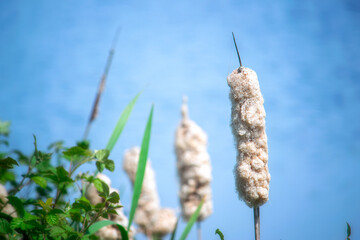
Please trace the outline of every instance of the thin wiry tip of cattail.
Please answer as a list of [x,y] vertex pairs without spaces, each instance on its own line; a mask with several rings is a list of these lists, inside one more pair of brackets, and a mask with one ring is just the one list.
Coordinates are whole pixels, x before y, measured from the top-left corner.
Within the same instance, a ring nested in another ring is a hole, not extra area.
[[210,182],[212,177],[211,172],[210,157],[207,151],[207,137],[204,131],[194,122],[188,118],[188,111],[187,104],[183,103],[181,110],[183,118],[176,132],[175,141],[175,146],[177,161],[178,174],[180,178],[180,199],[182,210],[182,215],[187,221],[195,211],[201,200],[206,196],[207,196],[200,213],[199,217],[199,221],[201,221],[207,217],[212,213],[212,206]]
[[242,64],[240,56],[236,42],[235,37],[233,31],[232,33],[233,39],[235,46],[238,58],[240,66],[241,69],[242,65]]

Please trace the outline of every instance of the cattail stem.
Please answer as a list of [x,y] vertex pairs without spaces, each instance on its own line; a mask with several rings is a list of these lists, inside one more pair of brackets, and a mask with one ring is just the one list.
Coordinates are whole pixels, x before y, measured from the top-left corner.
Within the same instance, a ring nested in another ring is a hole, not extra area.
[[98,112],[100,99],[105,87],[107,76],[109,72],[114,54],[115,52],[115,48],[118,37],[120,30],[120,28],[118,28],[115,34],[113,41],[112,46],[110,50],[102,77],[101,78],[97,93],[95,99],[90,116],[83,136],[83,140],[86,140],[88,136],[91,126],[92,122],[94,121],[97,116]]
[[201,222],[199,221],[197,221],[197,240],[201,240],[202,239],[201,228]]
[[255,236],[255,240],[260,240],[260,214],[259,207],[254,207],[254,220]]

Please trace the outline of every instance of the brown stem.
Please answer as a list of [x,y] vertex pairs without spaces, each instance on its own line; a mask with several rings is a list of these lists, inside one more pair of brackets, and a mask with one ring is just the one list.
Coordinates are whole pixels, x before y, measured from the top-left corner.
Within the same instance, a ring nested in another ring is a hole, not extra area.
[[254,220],[255,236],[255,240],[260,240],[260,214],[259,207],[254,207]]

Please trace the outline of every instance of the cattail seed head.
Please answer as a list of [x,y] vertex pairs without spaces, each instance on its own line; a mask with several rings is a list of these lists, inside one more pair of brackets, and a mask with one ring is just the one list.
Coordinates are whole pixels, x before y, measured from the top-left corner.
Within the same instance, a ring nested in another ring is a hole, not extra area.
[[[102,239],[113,240],[117,240],[121,239],[121,234],[118,228],[114,226],[110,225],[100,229],[96,234]],[[86,197],[92,205],[95,205],[104,202],[103,198],[100,197],[98,192],[93,183],[87,188]],[[128,225],[128,219],[125,215],[122,208],[117,208],[116,210],[117,214],[110,214],[108,219],[113,221],[125,227],[129,226]],[[109,193],[116,192],[119,194],[118,190],[111,187],[111,181],[109,177],[102,173],[98,173],[95,177],[106,183],[109,187]],[[132,225],[128,231],[129,235],[129,239],[133,239],[136,232],[134,227]],[[100,220],[105,220],[104,218],[100,218]]]
[[[8,202],[7,195],[8,197],[8,193],[5,187],[1,184],[0,185],[0,200],[1,200],[0,204],[0,208],[2,208],[5,203]],[[2,212],[9,215],[13,217],[17,217],[17,215],[16,211],[12,205],[11,204],[7,204],[1,211]]]
[[173,209],[165,208],[161,208],[163,209],[160,209],[153,215],[151,220],[152,224],[152,233],[160,237],[162,237],[171,232],[172,232],[175,227],[177,219],[175,213]]
[[267,136],[265,130],[265,111],[263,105],[264,101],[261,93],[257,76],[255,72],[249,68],[241,67],[240,71],[236,68],[227,78],[228,85],[230,86],[230,99],[232,103],[231,124],[233,134],[235,139],[237,150],[237,163],[235,167],[236,187],[240,198],[244,200],[249,207],[257,207],[262,205],[268,200],[270,175],[268,169],[268,157]]
[[[134,220],[139,225],[141,229],[145,234],[151,231],[151,218],[160,208],[160,203],[156,186],[155,178],[155,174],[151,166],[150,161],[147,161],[146,167],[141,194],[138,202],[138,206],[136,210]],[[137,170],[140,152],[140,148],[134,147],[125,152],[124,156],[123,167],[127,173],[133,185],[134,184]]]
[[206,199],[201,210],[199,217],[199,221],[201,221],[208,217],[213,211],[211,188],[210,183],[212,179],[211,172],[210,156],[207,151],[207,135],[197,124],[190,119],[188,113],[187,100],[185,97],[181,108],[182,116],[181,122],[176,131],[175,140],[175,149],[176,153],[178,174],[180,178],[180,191],[179,195],[182,208],[182,215],[187,221],[195,211],[203,198],[206,196]]
[[[138,202],[138,206],[136,210],[134,220],[139,226],[142,231],[147,235],[154,235],[163,236],[173,231],[176,222],[176,218],[175,214],[173,210],[160,207],[160,202],[155,179],[155,173],[151,166],[150,160],[148,160],[146,166],[142,189],[140,197]],[[123,167],[127,173],[133,185],[134,184],[137,170],[140,152],[140,148],[134,147],[125,152],[124,156]]]

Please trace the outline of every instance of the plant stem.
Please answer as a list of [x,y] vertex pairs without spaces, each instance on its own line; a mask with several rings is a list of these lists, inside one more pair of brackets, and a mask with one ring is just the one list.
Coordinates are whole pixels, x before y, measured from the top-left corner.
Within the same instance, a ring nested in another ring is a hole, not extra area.
[[202,239],[201,228],[201,222],[199,221],[197,221],[197,240],[201,240]]
[[119,32],[120,32],[120,28],[118,28],[115,34],[112,45],[111,49],[110,49],[105,68],[102,76],[100,82],[98,89],[93,106],[85,131],[83,136],[83,140],[86,140],[88,137],[92,122],[95,120],[98,114],[99,105],[100,99],[105,87],[106,81],[111,65],[113,57],[115,52],[115,48]]
[[255,240],[260,240],[260,212],[259,207],[254,207],[254,220],[255,236]]

